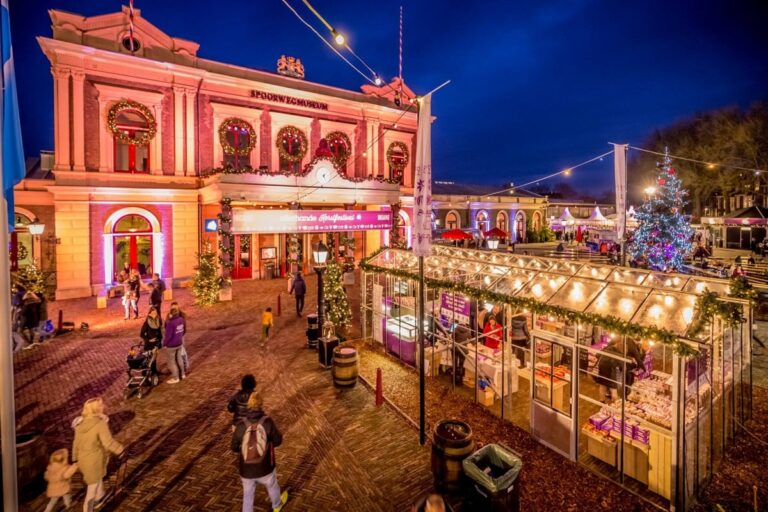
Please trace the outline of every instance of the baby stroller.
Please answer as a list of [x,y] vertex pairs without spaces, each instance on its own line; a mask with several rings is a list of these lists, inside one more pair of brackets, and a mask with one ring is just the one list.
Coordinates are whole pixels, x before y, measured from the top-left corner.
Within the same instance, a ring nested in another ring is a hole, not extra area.
[[126,358],[128,369],[128,380],[124,392],[124,398],[128,399],[135,391],[139,399],[143,397],[145,390],[155,386],[159,383],[159,377],[156,372],[155,365],[157,354],[157,348],[152,348],[145,350],[144,342],[131,346]]

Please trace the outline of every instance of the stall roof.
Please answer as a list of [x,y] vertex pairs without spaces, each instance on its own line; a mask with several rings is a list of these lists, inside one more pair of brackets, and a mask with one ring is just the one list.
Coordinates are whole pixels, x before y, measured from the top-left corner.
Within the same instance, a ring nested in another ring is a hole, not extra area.
[[[432,278],[463,283],[478,289],[533,299],[540,302],[569,309],[573,311],[593,313],[603,316],[611,316],[640,325],[663,327],[680,336],[684,336],[694,316],[694,307],[697,296],[708,290],[724,296],[729,292],[728,280],[678,274],[669,274],[577,261],[564,262],[558,259],[481,250],[448,247],[434,245],[430,256],[425,258],[425,275]],[[412,274],[417,274],[418,260],[411,252],[399,249],[385,249],[369,261],[370,265],[393,270],[404,270]]]

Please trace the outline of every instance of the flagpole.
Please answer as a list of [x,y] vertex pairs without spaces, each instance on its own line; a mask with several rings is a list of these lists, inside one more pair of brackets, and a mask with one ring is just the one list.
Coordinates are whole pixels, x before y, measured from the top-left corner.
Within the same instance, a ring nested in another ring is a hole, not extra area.
[[421,360],[419,365],[419,441],[421,446],[424,446],[426,442],[425,421],[425,349],[424,323],[425,319],[424,302],[424,289],[425,285],[424,276],[424,256],[418,256],[419,279],[418,294],[419,292],[418,309],[418,337],[420,344],[420,354]]

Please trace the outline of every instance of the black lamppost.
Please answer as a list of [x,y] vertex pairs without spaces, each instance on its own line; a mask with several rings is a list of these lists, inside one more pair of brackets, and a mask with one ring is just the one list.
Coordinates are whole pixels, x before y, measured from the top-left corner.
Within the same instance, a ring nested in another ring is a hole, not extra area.
[[323,281],[323,274],[326,268],[326,263],[329,252],[327,247],[320,240],[313,248],[314,269],[318,277],[318,296],[317,300],[318,318],[318,323],[322,333],[324,318],[324,304]]

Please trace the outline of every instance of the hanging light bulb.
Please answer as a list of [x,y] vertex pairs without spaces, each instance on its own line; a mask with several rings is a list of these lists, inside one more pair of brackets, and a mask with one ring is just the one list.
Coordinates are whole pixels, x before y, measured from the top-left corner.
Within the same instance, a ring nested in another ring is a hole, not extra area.
[[334,37],[334,40],[337,45],[342,46],[345,44],[345,39],[344,35],[338,32],[335,29],[331,31]]
[[375,75],[374,80],[375,85],[380,86],[383,84],[383,80],[382,79],[379,75]]

